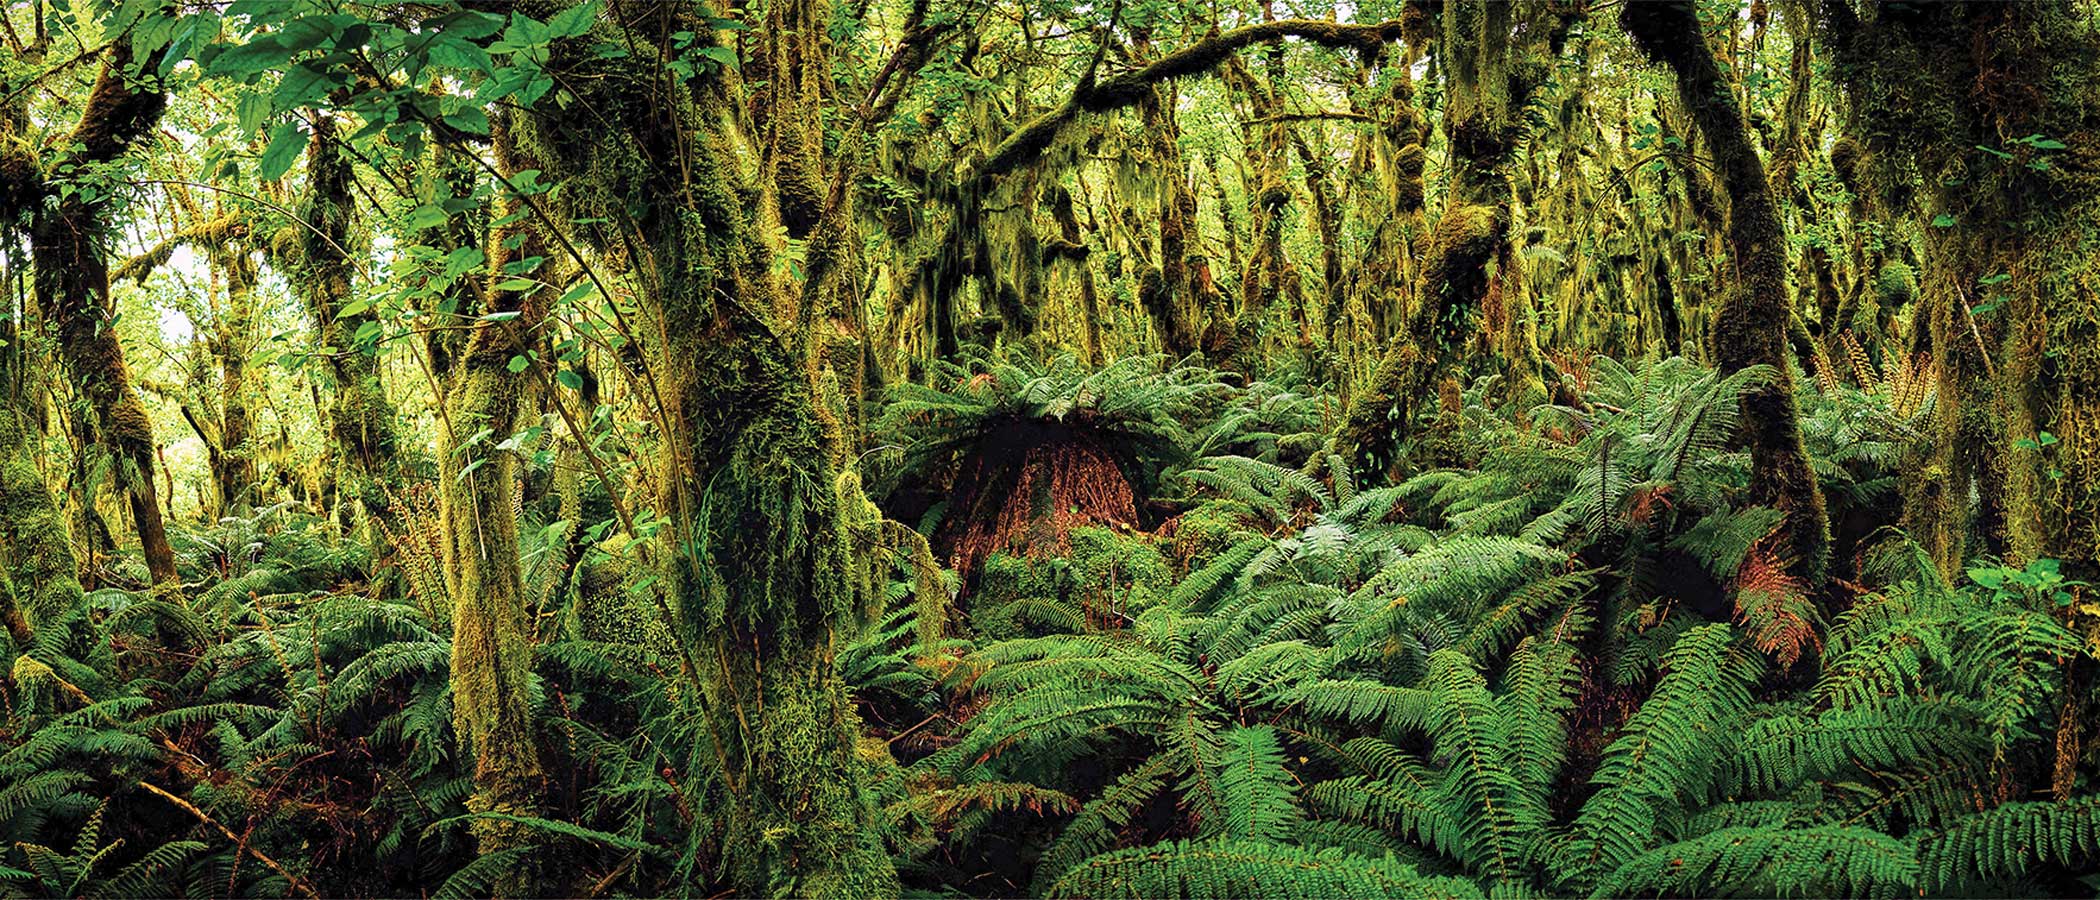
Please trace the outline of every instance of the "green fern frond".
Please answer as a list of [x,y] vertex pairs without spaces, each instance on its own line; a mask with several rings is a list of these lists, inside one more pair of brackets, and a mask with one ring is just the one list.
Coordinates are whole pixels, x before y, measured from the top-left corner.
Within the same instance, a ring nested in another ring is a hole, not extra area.
[[1750,689],[1761,670],[1761,657],[1737,651],[1733,631],[1723,624],[1696,627],[1680,637],[1665,657],[1664,674],[1651,696],[1628,721],[1620,736],[1607,746],[1590,781],[1598,790],[1583,804],[1562,847],[1560,876],[1563,883],[1593,883],[1653,846],[1689,804],[1697,805],[1707,793],[1731,725],[1750,704]]
[[1190,841],[1120,851],[1096,857],[1070,869],[1052,885],[1046,897],[1127,898],[1149,900],[1176,898],[1264,898],[1278,900],[1342,897],[1466,898],[1476,900],[1483,895],[1468,881],[1424,875],[1392,858],[1377,860],[1349,855],[1337,848],[1317,851],[1267,843]]
[[1187,760],[1179,754],[1169,751],[1153,755],[1109,784],[1099,796],[1085,803],[1057,838],[1045,851],[1037,863],[1034,894],[1045,894],[1057,877],[1084,860],[1108,850],[1146,804],[1167,789],[1167,780],[1182,770]]
[[1919,874],[1918,859],[1907,844],[1870,829],[1831,825],[1805,828],[1728,828],[1660,847],[1627,860],[1599,882],[1593,897],[1617,897],[1641,895],[1770,897],[1797,893],[1801,895],[1892,898],[1915,895]]
[[1953,890],[1988,879],[2004,879],[2021,875],[2037,864],[2055,864],[2074,871],[2100,864],[2100,795],[2061,800],[2010,803],[1960,820],[1944,830],[1919,837],[1918,856],[1927,882],[1935,890]]
[[1292,774],[1285,767],[1285,755],[1275,727],[1259,725],[1234,727],[1222,732],[1218,781],[1223,818],[1218,821],[1202,823],[1204,836],[1246,841],[1281,843],[1293,834],[1301,818]]

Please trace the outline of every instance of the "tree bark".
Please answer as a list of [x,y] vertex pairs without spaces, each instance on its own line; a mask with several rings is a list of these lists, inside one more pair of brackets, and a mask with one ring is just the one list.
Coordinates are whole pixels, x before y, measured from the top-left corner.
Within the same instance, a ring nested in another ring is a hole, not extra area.
[[[1527,127],[1519,112],[1545,80],[1570,28],[1584,13],[1580,3],[1553,2],[1529,6],[1479,0],[1452,0],[1443,4],[1438,52],[1445,78],[1444,132],[1452,155],[1444,210],[1429,238],[1415,304],[1403,340],[1393,341],[1370,381],[1353,396],[1335,445],[1363,472],[1390,472],[1399,465],[1402,439],[1412,437],[1411,454],[1417,463],[1431,465],[1456,461],[1455,420],[1461,362],[1482,336],[1480,313],[1501,306],[1502,281],[1521,275],[1509,238],[1512,198],[1511,163]],[[1423,399],[1440,398],[1424,429],[1415,427]]]
[[333,118],[321,112],[313,116],[314,133],[307,147],[307,185],[298,209],[304,225],[293,232],[290,284],[306,306],[322,343],[335,390],[328,426],[337,463],[337,502],[358,511],[378,527],[367,529],[376,557],[386,557],[390,535],[400,534],[403,522],[395,506],[402,485],[399,437],[394,410],[381,383],[377,355],[355,339],[359,329],[374,319],[363,313],[343,314],[350,301],[355,269],[347,254],[363,247],[356,235],[356,207],[351,193],[352,167],[341,151]]

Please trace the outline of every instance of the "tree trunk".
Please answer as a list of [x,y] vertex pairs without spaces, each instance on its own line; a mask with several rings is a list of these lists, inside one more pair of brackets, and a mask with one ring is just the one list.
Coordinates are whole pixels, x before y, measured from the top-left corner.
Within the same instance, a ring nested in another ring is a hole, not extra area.
[[2042,557],[2063,559],[2079,577],[2092,578],[2100,555],[2100,376],[2100,309],[2092,301],[2093,284],[2100,278],[2100,160],[2085,137],[2100,129],[2100,110],[2090,100],[2100,88],[2100,30],[2071,3],[1943,4],[1877,9],[1869,16],[1835,0],[1824,3],[1821,37],[1847,101],[1846,166],[1888,216],[1912,214],[1930,231],[1934,252],[1922,256],[1924,296],[1939,374],[1937,446],[1909,494],[1912,531],[1928,535],[1937,562],[1952,578],[1976,551],[2002,550],[2016,564]]
[[[528,694],[534,650],[519,557],[516,451],[497,447],[516,431],[526,375],[509,370],[512,359],[530,350],[534,328],[547,311],[542,292],[506,290],[493,286],[509,278],[504,262],[547,255],[534,227],[514,224],[491,236],[488,303],[469,336],[449,397],[447,424],[452,431],[444,484],[451,547],[452,661],[455,729],[475,757],[475,794],[468,804],[476,812],[534,816],[546,784]],[[535,838],[529,827],[490,818],[476,822],[474,832],[484,855],[522,846]],[[502,116],[492,129],[500,169],[508,174],[539,167],[519,160]],[[537,880],[537,870],[521,861],[521,867],[497,887],[505,895],[525,894]],[[506,215],[517,213],[518,200],[506,200]]]
[[1099,300],[1090,253],[1077,218],[1071,193],[1061,185],[1053,184],[1048,189],[1048,201],[1054,221],[1058,224],[1061,242],[1057,247],[1057,256],[1067,262],[1076,274],[1082,319],[1080,324],[1084,356],[1088,365],[1098,367],[1105,364],[1107,358],[1101,320],[1103,313]]
[[[1583,6],[1557,2],[1528,6],[1480,0],[1453,0],[1444,4],[1438,51],[1445,77],[1444,131],[1453,156],[1444,210],[1429,239],[1418,297],[1403,340],[1393,342],[1368,385],[1354,395],[1336,444],[1364,472],[1389,472],[1397,466],[1402,438],[1412,434],[1416,463],[1430,465],[1457,461],[1455,410],[1462,361],[1481,336],[1480,312],[1500,306],[1503,280],[1521,275],[1509,238],[1512,198],[1511,165],[1527,126],[1518,113],[1546,78],[1571,26],[1582,15]],[[1415,427],[1423,398],[1441,397],[1424,430]]]
[[355,205],[351,192],[352,170],[339,145],[333,118],[319,112],[313,116],[314,133],[307,147],[307,186],[298,210],[304,224],[293,233],[297,240],[290,284],[311,313],[335,388],[328,424],[337,465],[338,502],[351,508],[379,527],[367,529],[376,557],[385,558],[393,535],[399,534],[403,523],[395,505],[402,486],[399,439],[394,410],[380,381],[378,357],[354,337],[373,318],[363,313],[343,315],[352,291],[354,269],[348,254],[363,249],[355,234]]
[[[745,189],[774,190],[738,167],[749,138],[727,112],[743,102],[736,82],[715,78],[652,104],[632,99],[654,94],[617,64],[596,60],[579,47],[575,67],[605,66],[609,78],[585,78],[621,100],[588,104],[609,116],[518,115],[519,144],[542,149],[548,172],[582,181],[564,196],[585,216],[616,208],[647,258],[638,260],[648,359],[662,405],[664,442],[661,507],[669,516],[670,573],[680,643],[701,663],[692,674],[705,688],[704,725],[723,766],[717,783],[700,788],[718,830],[707,839],[721,854],[713,877],[739,895],[888,896],[898,891],[894,868],[875,831],[877,816],[860,756],[858,716],[833,664],[833,648],[879,602],[854,536],[870,510],[855,481],[836,467],[846,441],[838,419],[823,409],[811,360],[797,355],[813,322],[793,322],[772,262],[780,250],[756,213],[778,202],[747,202]],[[652,46],[676,30],[712,34],[696,17],[710,11],[637,3],[615,15]],[[790,120],[802,111],[775,106],[770,115]]]
[[[72,611],[82,601],[82,592],[65,523],[35,462],[37,441],[33,428],[7,399],[0,399],[0,556],[6,563],[4,586],[10,591],[3,619],[20,647],[27,644],[38,631]],[[13,352],[12,346],[0,352]]]
[[1747,436],[1752,459],[1751,501],[1786,512],[1784,557],[1803,584],[1819,584],[1829,560],[1829,523],[1822,496],[1803,444],[1787,354],[1789,319],[1786,245],[1769,184],[1734,94],[1706,42],[1694,5],[1688,0],[1626,4],[1620,21],[1647,57],[1666,64],[1676,77],[1679,98],[1696,124],[1712,156],[1721,187],[1728,193],[1727,232],[1736,279],[1725,295],[1714,326],[1714,356],[1723,373],[1763,364],[1775,370],[1772,378],[1744,399]]
[[[49,320],[57,323],[58,353],[82,399],[93,408],[96,438],[114,460],[152,581],[165,584],[178,580],[173,551],[168,540],[154,476],[157,464],[152,424],[132,382],[115,327],[108,264],[101,251],[107,238],[106,203],[73,193],[36,207],[31,239],[37,286]],[[134,91],[127,82],[131,59],[128,42],[118,41],[98,76],[70,142],[78,148],[67,161],[83,165],[117,158],[130,142],[151,131],[165,107],[165,94]]]

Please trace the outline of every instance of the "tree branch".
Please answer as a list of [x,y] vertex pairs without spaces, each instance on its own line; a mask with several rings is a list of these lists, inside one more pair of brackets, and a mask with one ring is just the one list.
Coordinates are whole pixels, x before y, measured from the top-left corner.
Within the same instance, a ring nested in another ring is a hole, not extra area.
[[1315,20],[1280,20],[1241,27],[1209,38],[1131,71],[1097,84],[1082,82],[1065,104],[1036,118],[1001,142],[971,178],[980,190],[1000,178],[1033,162],[1042,155],[1061,132],[1083,112],[1102,113],[1133,105],[1147,96],[1155,85],[1172,79],[1205,73],[1221,64],[1232,53],[1250,45],[1294,37],[1336,49],[1353,49],[1368,56],[1376,53],[1386,44],[1401,39],[1401,24],[1395,20],[1367,26]]
[[195,224],[163,239],[141,254],[129,258],[110,271],[110,281],[115,282],[129,279],[142,284],[153,270],[166,263],[176,249],[187,244],[200,244],[215,249],[245,234],[247,217],[243,215],[230,214]]

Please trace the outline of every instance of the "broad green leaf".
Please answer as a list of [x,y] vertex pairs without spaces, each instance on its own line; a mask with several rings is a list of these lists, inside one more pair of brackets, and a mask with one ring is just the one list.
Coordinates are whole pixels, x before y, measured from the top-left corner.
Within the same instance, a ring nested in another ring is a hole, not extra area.
[[304,65],[294,65],[287,69],[270,101],[277,110],[288,110],[311,105],[324,98],[336,85],[336,79]]
[[697,53],[718,63],[728,69],[737,69],[740,61],[735,51],[731,48],[719,46],[698,47]]
[[547,28],[550,38],[576,37],[587,33],[595,21],[598,10],[598,0],[587,0],[585,2],[557,13],[548,21]]
[[257,132],[275,110],[270,95],[256,91],[242,94],[236,102],[236,113],[239,126],[245,134],[253,135]]
[[489,134],[490,125],[486,114],[477,106],[463,106],[460,110],[443,115],[442,120],[449,126],[471,134],[484,135]]
[[424,52],[431,64],[454,69],[478,71],[484,73],[492,72],[493,64],[488,52],[452,34],[441,34],[425,48]]
[[407,218],[406,225],[412,230],[419,231],[443,225],[450,218],[444,209],[434,204],[424,204],[413,209]]
[[291,58],[292,52],[284,47],[274,36],[260,36],[246,43],[232,46],[214,55],[206,67],[209,74],[229,78],[243,78],[253,74],[278,68]]
[[296,122],[284,122],[273,128],[269,143],[259,163],[257,177],[264,181],[274,181],[282,177],[305,149],[310,139],[309,134]]
[[448,280],[480,267],[486,262],[485,254],[479,248],[468,246],[455,249],[445,256],[444,277]]

